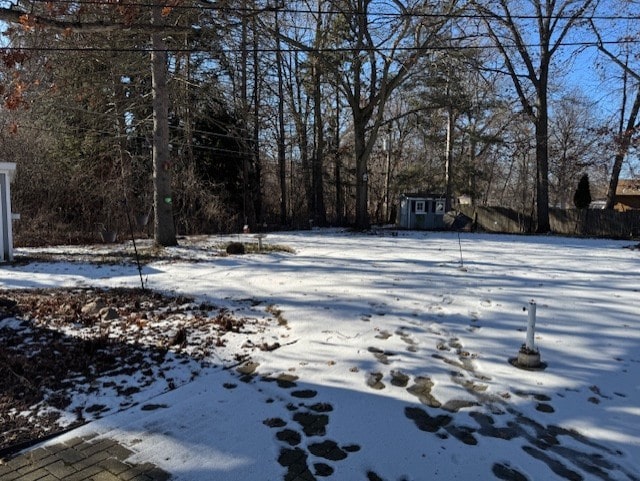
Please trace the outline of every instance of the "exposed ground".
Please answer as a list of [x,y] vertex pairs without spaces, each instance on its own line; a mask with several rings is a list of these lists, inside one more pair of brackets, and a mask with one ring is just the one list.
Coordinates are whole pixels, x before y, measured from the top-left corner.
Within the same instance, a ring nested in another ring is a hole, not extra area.
[[[221,353],[230,362],[243,360],[251,349],[275,347],[246,345],[236,355],[225,351],[228,335],[259,329],[257,319],[236,319],[227,311],[205,304],[196,304],[184,297],[166,297],[148,290],[132,289],[97,290],[93,289],[3,290],[0,296],[0,320],[16,319],[5,323],[0,328],[0,423],[3,428],[0,437],[0,453],[101,416],[115,409],[125,409],[149,397],[171,389],[190,380],[173,368],[188,365],[192,376],[197,376],[204,360]],[[74,412],[74,418],[62,412]]]

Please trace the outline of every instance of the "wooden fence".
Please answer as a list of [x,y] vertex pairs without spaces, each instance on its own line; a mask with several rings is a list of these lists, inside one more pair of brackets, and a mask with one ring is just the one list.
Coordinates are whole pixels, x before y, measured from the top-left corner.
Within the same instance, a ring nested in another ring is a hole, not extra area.
[[[574,235],[626,239],[640,238],[640,210],[633,210],[624,212],[590,209],[583,210],[550,208],[550,223],[552,232],[564,235]],[[474,220],[476,227],[489,232],[516,233],[532,233],[535,229],[534,219],[531,215],[518,212],[509,208],[499,207],[488,207],[461,205],[457,209],[465,215]]]

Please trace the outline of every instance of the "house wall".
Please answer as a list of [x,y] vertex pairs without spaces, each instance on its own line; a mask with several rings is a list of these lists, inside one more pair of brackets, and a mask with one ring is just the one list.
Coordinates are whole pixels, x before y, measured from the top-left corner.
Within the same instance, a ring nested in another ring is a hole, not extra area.
[[10,194],[10,184],[12,179],[12,175],[15,171],[15,163],[10,163],[0,162],[0,262],[13,260],[13,245],[12,218]]
[[4,172],[0,172],[0,261],[3,261],[11,259],[11,241],[10,237],[11,217],[8,202],[8,175]]

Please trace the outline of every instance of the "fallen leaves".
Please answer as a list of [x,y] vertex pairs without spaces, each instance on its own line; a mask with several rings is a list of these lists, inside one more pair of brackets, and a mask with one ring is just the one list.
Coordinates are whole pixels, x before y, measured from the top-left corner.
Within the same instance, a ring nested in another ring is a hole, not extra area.
[[[227,348],[226,336],[259,333],[262,327],[256,319],[236,318],[230,311],[184,297],[171,297],[140,289],[40,289],[0,291],[0,419],[3,429],[0,435],[0,450],[94,418],[100,417],[114,408],[123,409],[145,399],[144,391],[153,388],[155,393],[173,389],[193,378],[213,354],[221,362],[233,362],[239,354]],[[243,350],[276,349],[276,345],[249,344]],[[96,399],[109,400],[106,404]],[[254,331],[246,330],[249,324]]]

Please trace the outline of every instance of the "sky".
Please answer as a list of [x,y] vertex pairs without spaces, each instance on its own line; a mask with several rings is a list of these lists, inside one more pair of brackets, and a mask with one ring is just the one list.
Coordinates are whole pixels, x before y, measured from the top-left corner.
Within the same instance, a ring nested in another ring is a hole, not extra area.
[[[521,480],[640,480],[640,307],[639,250],[628,249],[634,242],[560,237],[382,231],[360,234],[333,229],[268,234],[263,243],[288,249],[237,256],[220,255],[219,248],[230,240],[257,243],[252,235],[188,238],[142,269],[147,288],[168,294],[192,296],[196,303],[208,302],[250,321],[245,333],[228,333],[226,346],[212,352],[207,362],[173,363],[164,374],[180,381],[172,391],[160,381],[135,394],[135,403],[120,411],[123,399],[105,390],[94,392],[95,399],[82,398],[80,408],[96,401],[108,407],[88,424],[50,442],[87,434],[116,439],[134,452],[130,462],[151,462],[172,473],[178,481],[292,479],[301,460],[315,479],[452,480],[516,479]],[[131,245],[60,247],[45,249],[16,249],[17,258],[55,256],[55,262],[32,261],[0,266],[0,288],[95,287],[137,287],[141,282],[134,264],[95,265],[85,261]],[[536,304],[535,343],[545,369],[525,370],[511,364],[525,341],[529,305]],[[278,348],[262,350],[250,346],[277,344]],[[4,319],[0,326],[15,325],[16,319]],[[195,330],[188,345],[200,342]],[[158,329],[175,329],[165,321]]]

